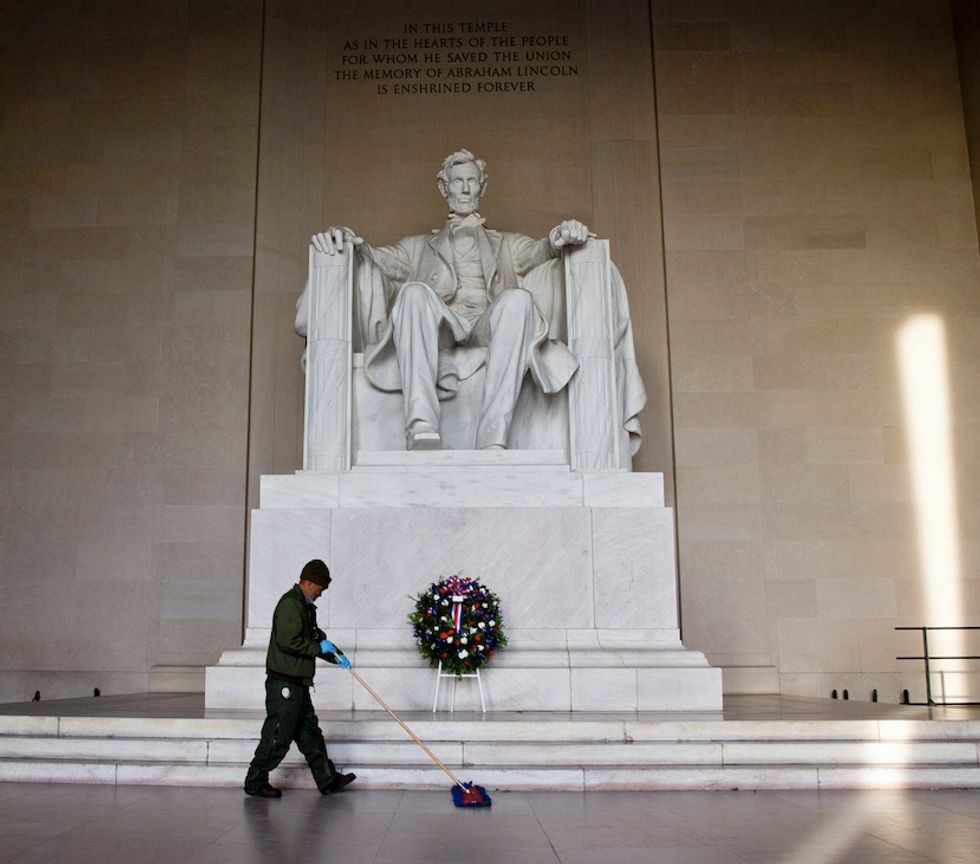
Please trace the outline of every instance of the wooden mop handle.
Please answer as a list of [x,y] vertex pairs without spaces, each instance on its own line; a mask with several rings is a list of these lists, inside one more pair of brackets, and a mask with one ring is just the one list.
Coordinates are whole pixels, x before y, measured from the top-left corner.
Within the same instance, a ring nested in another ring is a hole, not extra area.
[[349,670],[352,675],[422,749],[453,781],[456,785],[465,790],[466,788],[455,775],[408,726],[401,719],[394,711],[351,666]]

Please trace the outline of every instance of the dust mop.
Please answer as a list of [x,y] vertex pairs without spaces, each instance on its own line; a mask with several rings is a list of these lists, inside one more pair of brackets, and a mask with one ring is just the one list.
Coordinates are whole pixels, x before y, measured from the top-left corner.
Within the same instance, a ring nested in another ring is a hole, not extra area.
[[453,781],[452,794],[455,807],[491,807],[491,799],[483,786],[475,785],[471,782],[463,783],[455,775],[384,701],[352,667],[348,667],[351,674],[425,752]]

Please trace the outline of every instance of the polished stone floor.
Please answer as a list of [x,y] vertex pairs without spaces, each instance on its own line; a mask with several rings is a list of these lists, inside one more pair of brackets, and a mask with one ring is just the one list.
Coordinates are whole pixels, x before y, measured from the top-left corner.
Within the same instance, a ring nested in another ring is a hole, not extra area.
[[[445,792],[381,791],[354,787],[342,794],[325,799],[313,790],[287,790],[282,800],[268,801],[249,798],[236,789],[59,785],[0,783],[0,864],[103,864],[120,861],[184,864],[331,862],[347,864],[592,864],[756,864],[905,864],[912,861],[975,864],[980,860],[980,791],[733,792],[495,792],[492,809],[462,810],[453,807],[448,787]],[[694,716],[717,721],[791,719],[977,719],[978,707],[932,708],[770,696],[726,697],[724,711]],[[173,717],[256,716],[255,712],[206,712],[201,694],[136,694],[0,705],[0,714],[27,715]],[[353,716],[348,712],[321,712],[322,721]],[[406,712],[406,719],[434,719],[430,712]],[[588,715],[569,715],[569,719],[588,720]]]
[[263,862],[342,862],[348,864],[661,864],[739,864],[756,861],[771,864],[910,864],[915,861],[972,864],[980,860],[980,791],[532,793],[497,793],[490,809],[462,810],[453,807],[449,792],[359,791],[356,785],[341,795],[324,798],[312,790],[292,790],[274,802],[249,798],[236,790],[10,784],[0,785],[0,861],[21,864],[102,864],[120,862],[175,864],[259,864]]

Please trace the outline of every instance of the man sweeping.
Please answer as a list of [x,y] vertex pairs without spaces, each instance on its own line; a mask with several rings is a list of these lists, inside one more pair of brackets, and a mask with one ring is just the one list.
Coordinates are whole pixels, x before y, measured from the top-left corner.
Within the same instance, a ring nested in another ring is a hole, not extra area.
[[261,737],[245,779],[244,790],[246,794],[264,798],[280,798],[281,791],[269,783],[269,774],[283,759],[294,740],[308,762],[319,791],[325,795],[341,790],[355,780],[355,773],[339,773],[328,756],[325,743],[310,696],[317,656],[349,670],[351,663],[317,626],[315,602],[331,582],[328,566],[322,560],[314,559],[303,567],[298,583],[281,597],[275,609],[267,657],[266,706],[267,716],[262,728]]

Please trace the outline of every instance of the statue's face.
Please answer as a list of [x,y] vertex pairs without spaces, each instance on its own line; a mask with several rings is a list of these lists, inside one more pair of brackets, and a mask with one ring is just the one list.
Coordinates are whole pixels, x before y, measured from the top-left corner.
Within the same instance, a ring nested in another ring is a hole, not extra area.
[[473,161],[453,165],[447,172],[449,180],[445,193],[448,205],[451,212],[464,216],[478,210],[481,192],[480,170]]

